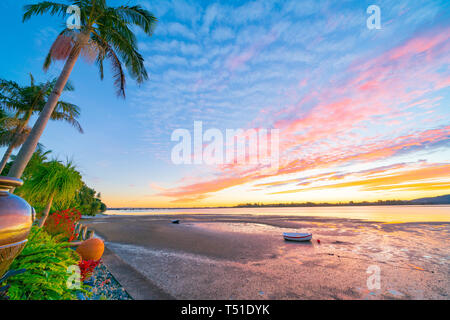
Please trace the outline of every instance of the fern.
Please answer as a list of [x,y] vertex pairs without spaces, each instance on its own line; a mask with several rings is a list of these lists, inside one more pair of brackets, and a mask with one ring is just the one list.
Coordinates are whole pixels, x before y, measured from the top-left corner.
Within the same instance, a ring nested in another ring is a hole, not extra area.
[[69,289],[66,284],[70,274],[66,272],[69,266],[78,264],[79,257],[75,251],[67,247],[67,243],[63,243],[59,242],[53,237],[40,228],[33,227],[30,233],[29,240],[21,254],[16,258],[11,266],[11,269],[20,269],[24,268],[28,271],[24,273],[10,277],[7,282],[10,286],[8,292],[8,296],[13,300],[75,300],[77,292],[89,293],[83,285],[80,289]]

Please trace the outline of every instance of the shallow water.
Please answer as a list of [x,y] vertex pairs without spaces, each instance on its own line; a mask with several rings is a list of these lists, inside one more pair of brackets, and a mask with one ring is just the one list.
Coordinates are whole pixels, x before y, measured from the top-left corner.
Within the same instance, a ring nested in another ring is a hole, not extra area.
[[151,215],[174,214],[227,214],[275,216],[337,218],[354,219],[390,223],[423,222],[450,222],[450,205],[420,206],[362,206],[328,207],[295,207],[273,208],[220,208],[198,209],[139,209],[117,210],[109,210],[104,214],[111,215]]
[[[274,225],[275,220],[282,222],[285,218],[255,219],[253,224],[248,217],[244,222],[229,216],[231,222],[218,221],[218,216],[199,215],[194,218],[186,218],[181,225],[172,225],[164,216],[154,217],[138,217],[106,218],[107,223],[118,225],[110,230],[110,240],[105,244],[125,261],[166,292],[178,299],[445,299],[449,298],[449,246],[447,242],[450,224],[423,223],[405,224],[395,224],[338,219],[330,220],[320,218],[301,222],[297,231],[308,231],[313,233],[313,241],[303,243],[283,241],[282,234],[287,227]],[[381,275],[379,288],[369,288],[367,280],[370,275],[369,268],[376,268]],[[120,230],[126,234],[133,234],[136,238],[120,242],[113,230]],[[220,255],[208,250],[209,243],[213,243]],[[177,238],[169,244],[158,240],[165,235],[167,240]],[[103,228],[103,232],[107,234],[109,229]],[[151,235],[141,241],[150,231]]]

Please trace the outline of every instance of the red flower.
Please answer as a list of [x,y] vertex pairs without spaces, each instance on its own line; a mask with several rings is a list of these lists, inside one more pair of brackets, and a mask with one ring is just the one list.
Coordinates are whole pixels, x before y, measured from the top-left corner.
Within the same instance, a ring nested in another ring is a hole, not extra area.
[[95,260],[82,260],[79,264],[79,266],[81,274],[81,280],[83,281],[91,276],[94,270],[100,262],[102,260],[93,261]]
[[69,241],[75,240],[78,235],[74,234],[75,227],[75,223],[81,219],[81,213],[77,210],[73,208],[55,212],[48,217],[45,224],[46,231],[53,235],[60,234],[64,235],[64,238]]

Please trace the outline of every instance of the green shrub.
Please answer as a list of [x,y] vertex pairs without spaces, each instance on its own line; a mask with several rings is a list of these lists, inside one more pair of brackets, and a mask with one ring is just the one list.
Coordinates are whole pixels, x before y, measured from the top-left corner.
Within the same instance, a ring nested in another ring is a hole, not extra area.
[[81,289],[68,289],[67,282],[71,274],[67,272],[69,266],[78,264],[79,257],[75,251],[67,247],[67,243],[62,242],[58,242],[58,237],[53,237],[43,230],[34,226],[31,231],[29,236],[27,245],[22,252],[14,261],[10,268],[12,270],[26,268],[26,273],[10,277],[7,282],[10,286],[8,292],[8,296],[13,300],[67,300],[76,299],[76,292],[82,292],[88,293],[83,287],[83,283]]
[[[70,207],[78,209],[83,215],[94,216],[98,213],[103,212],[107,209],[105,204],[101,201],[101,197],[100,193],[97,193],[94,189],[90,188],[84,184],[79,191],[75,196],[69,206]],[[64,208],[57,208],[60,209],[66,209]]]

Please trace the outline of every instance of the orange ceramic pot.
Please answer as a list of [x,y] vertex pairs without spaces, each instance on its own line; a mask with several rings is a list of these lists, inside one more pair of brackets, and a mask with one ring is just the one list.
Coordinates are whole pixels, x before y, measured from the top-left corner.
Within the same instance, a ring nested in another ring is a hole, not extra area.
[[84,260],[91,260],[95,261],[99,260],[102,256],[104,251],[104,244],[102,240],[97,238],[93,238],[84,241],[80,244],[76,250],[81,256]]
[[27,238],[31,228],[33,220],[33,211],[31,206],[23,199],[13,194],[9,193],[10,189],[21,186],[23,182],[19,179],[8,177],[0,176],[0,277],[7,271],[10,265],[18,254],[22,251],[27,241]]

